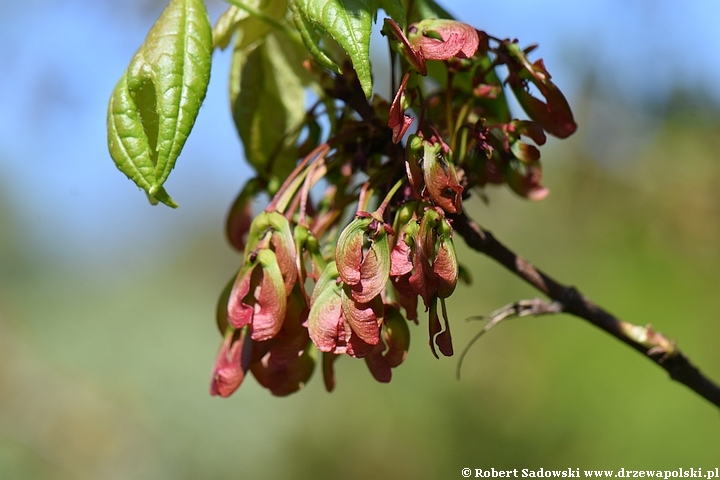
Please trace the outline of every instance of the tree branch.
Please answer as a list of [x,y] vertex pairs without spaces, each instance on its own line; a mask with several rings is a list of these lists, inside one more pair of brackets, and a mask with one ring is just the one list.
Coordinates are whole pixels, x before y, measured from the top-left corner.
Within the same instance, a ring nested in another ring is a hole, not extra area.
[[675,342],[670,340],[662,334],[653,330],[650,325],[644,327],[631,324],[617,318],[582,295],[576,288],[561,284],[503,245],[488,231],[484,229],[464,214],[452,216],[454,230],[464,238],[469,247],[487,255],[555,301],[562,304],[562,311],[584,319],[635,349],[653,362],[667,371],[672,379],[685,385],[715,405],[720,407],[720,387],[701,373],[699,369],[693,365],[685,354],[676,347]]

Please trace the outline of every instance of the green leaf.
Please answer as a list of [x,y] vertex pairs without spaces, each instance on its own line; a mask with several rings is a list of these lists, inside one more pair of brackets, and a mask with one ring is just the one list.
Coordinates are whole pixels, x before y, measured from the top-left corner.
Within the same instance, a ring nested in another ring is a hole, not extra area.
[[407,26],[407,17],[403,6],[401,0],[379,0],[380,4],[380,8],[382,8],[388,16],[389,16],[399,25],[401,29],[405,30]]
[[377,0],[298,0],[297,4],[305,18],[309,19],[312,24],[330,35],[344,50],[350,58],[367,98],[370,98],[372,91],[372,84],[369,54],[370,39],[372,24],[378,8]]
[[215,46],[223,50],[228,46],[233,34],[237,33],[243,37],[236,47],[243,48],[262,38],[280,21],[285,17],[287,10],[287,0],[231,0],[232,5],[221,15],[213,29],[213,35]]
[[311,27],[298,6],[298,0],[289,0],[289,6],[291,11],[294,24],[299,33],[304,44],[307,49],[319,64],[325,68],[338,74],[342,72],[341,68],[337,65],[319,45],[320,39],[316,31]]
[[402,0],[407,9],[409,7],[413,9],[408,12],[408,21],[411,23],[417,22],[421,20],[430,18],[445,19],[453,19],[453,16],[436,3],[434,0]]
[[247,12],[232,4],[218,19],[213,28],[213,41],[214,47],[223,50],[228,46],[233,35],[237,31],[239,22],[249,16]]
[[193,126],[206,92],[210,74],[212,43],[212,33],[204,3],[200,0],[172,0],[150,31],[111,95],[107,122],[109,151],[118,168],[153,198],[172,207],[177,206],[162,187],[174,165]]
[[[294,145],[304,119],[305,95],[303,80],[292,67],[302,56],[298,54],[294,43],[283,36],[272,33],[266,37],[264,42],[251,51],[244,62],[241,58],[235,62],[234,69],[239,64],[243,64],[240,78],[232,79],[232,85],[239,86],[239,92],[231,96],[233,115],[236,125],[244,146],[246,158],[262,178],[268,179],[274,176],[281,180],[291,172],[296,162],[296,155]],[[235,54],[242,57],[245,51],[239,50]]]

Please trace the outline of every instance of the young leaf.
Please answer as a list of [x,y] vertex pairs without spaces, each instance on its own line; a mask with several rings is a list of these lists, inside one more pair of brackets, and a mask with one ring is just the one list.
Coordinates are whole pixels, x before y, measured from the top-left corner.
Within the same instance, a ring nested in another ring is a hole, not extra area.
[[408,12],[408,22],[413,23],[428,18],[453,19],[453,16],[441,7],[433,0],[402,0],[403,3]]
[[405,30],[407,23],[407,17],[403,6],[401,0],[380,0],[380,8],[382,8],[388,16],[392,18],[400,27],[401,29]]
[[288,4],[292,13],[293,22],[298,31],[305,46],[309,52],[319,64],[325,68],[338,74],[342,72],[341,68],[325,53],[319,44],[319,36],[315,30],[309,25],[298,5],[298,0],[289,0]]
[[213,41],[214,47],[223,50],[228,46],[233,35],[238,29],[238,23],[249,16],[247,12],[234,5],[230,5],[226,11],[221,14],[213,28]]
[[287,53],[292,49],[285,37],[271,33],[266,37],[264,41],[249,54],[242,68],[241,78],[234,80],[239,83],[240,89],[233,101],[233,116],[244,146],[246,158],[262,178],[276,177],[282,180],[294,167],[296,157],[293,146],[304,118],[305,96],[303,81],[290,65],[298,60]]
[[194,124],[209,83],[212,45],[212,33],[204,3],[200,0],[172,0],[150,31],[111,95],[108,111],[108,144],[110,153],[118,168],[153,198],[173,207],[177,206],[162,187],[174,165]]
[[[287,0],[243,0],[232,5],[221,15],[213,29],[213,35],[215,46],[223,50],[228,46],[233,34],[237,33],[243,37],[237,46],[243,48],[250,45],[267,34],[273,27],[272,23],[282,20],[285,16],[287,9]],[[244,9],[239,5],[245,5]]]
[[378,7],[377,0],[298,0],[297,4],[303,16],[308,19],[316,26],[327,33],[345,50],[352,62],[366,97],[370,98],[372,91],[372,84],[369,55],[370,38],[372,23]]

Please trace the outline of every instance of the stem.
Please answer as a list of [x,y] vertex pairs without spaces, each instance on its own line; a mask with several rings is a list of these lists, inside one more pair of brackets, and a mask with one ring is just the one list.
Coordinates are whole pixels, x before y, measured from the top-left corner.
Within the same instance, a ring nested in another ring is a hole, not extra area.
[[[317,158],[325,157],[331,148],[327,143],[326,143],[317,147],[308,154],[295,168],[283,183],[270,203],[265,210],[266,212],[278,211],[283,212],[292,197],[307,173],[305,168],[309,163]],[[300,174],[299,182],[297,181]],[[294,188],[290,188],[292,184]]]
[[385,210],[387,207],[391,199],[406,179],[402,178],[398,180],[385,197],[383,201],[376,211],[378,217],[382,218]]
[[445,91],[445,110],[447,127],[448,135],[452,135],[450,139],[450,148],[453,152],[455,145],[454,130],[454,125],[452,115],[452,85],[454,74],[449,68],[447,71],[447,83]]
[[327,264],[320,251],[320,248],[316,238],[311,235],[306,243],[306,247],[311,256],[312,261],[316,272],[322,272],[325,268]]
[[357,207],[356,214],[359,214],[361,212],[366,212],[370,200],[374,192],[370,185],[371,183],[370,181],[366,181],[362,186],[359,194]]
[[330,210],[319,217],[316,217],[310,228],[312,234],[318,238],[325,234],[326,232],[342,214],[347,206],[355,202],[355,198],[353,197],[347,196]]
[[307,175],[306,175],[300,195],[300,211],[298,224],[307,227],[306,217],[307,203],[309,197],[309,193],[312,188],[320,179],[324,177],[327,172],[325,166],[324,159],[320,159],[309,166]]
[[393,98],[395,94],[396,90],[396,80],[395,76],[396,66],[396,57],[395,53],[392,48],[389,37],[388,40],[388,45],[390,60],[390,86],[391,90],[389,94],[388,98]]
[[453,151],[455,151],[454,147],[457,141],[456,138],[459,132],[462,128],[469,113],[470,107],[471,107],[470,102],[467,102],[462,105],[456,122],[454,131],[452,131],[451,144]]
[[455,161],[459,163],[461,161],[466,157],[468,149],[468,142],[467,137],[469,133],[469,129],[465,124],[458,129],[458,134],[460,135],[460,139],[459,148],[457,152],[454,151],[455,155]]
[[470,248],[487,255],[519,277],[555,301],[562,305],[562,311],[583,318],[638,351],[651,361],[667,371],[673,380],[680,382],[720,408],[720,387],[700,371],[683,352],[676,348],[675,344],[660,333],[653,330],[650,326],[642,327],[620,320],[581,294],[577,289],[561,284],[503,245],[489,231],[485,230],[464,214],[451,215],[455,231],[463,237]]

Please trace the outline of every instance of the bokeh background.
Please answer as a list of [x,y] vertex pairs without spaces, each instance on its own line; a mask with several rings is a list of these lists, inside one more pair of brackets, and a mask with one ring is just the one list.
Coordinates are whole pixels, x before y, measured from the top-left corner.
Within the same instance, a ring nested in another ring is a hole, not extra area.
[[[0,478],[221,478],[272,479],[461,478],[461,468],[706,469],[720,466],[720,419],[717,408],[668,378],[666,373],[593,326],[569,316],[516,319],[501,325],[478,342],[466,358],[461,380],[455,380],[456,358],[436,360],[427,349],[425,326],[412,327],[413,343],[407,362],[395,371],[390,385],[376,384],[361,361],[339,361],[337,391],[327,395],[318,376],[300,393],[278,400],[250,379],[228,400],[208,396],[209,376],[219,340],[213,319],[216,297],[241,260],[223,240],[224,214],[248,173],[226,103],[228,54],[216,54],[210,90],[194,131],[167,186],[180,208],[151,207],[141,192],[112,166],[105,143],[105,110],[110,91],[166,2],[159,0],[5,0],[0,3]],[[491,204],[469,203],[468,211],[514,250],[626,320],[654,326],[672,338],[710,376],[720,381],[720,94],[716,87],[720,72],[720,2],[655,0],[513,1],[448,0],[443,4],[460,18],[492,34],[541,45],[537,52],[573,103],[580,129],[569,141],[552,142],[542,151],[550,197],[539,203],[523,201],[502,188],[487,191]],[[449,303],[456,349],[460,350],[483,325],[464,319],[537,294],[491,261],[466,249],[460,240],[460,258],[473,271],[473,286],[460,287]],[[224,7],[216,0],[207,2],[213,21]],[[386,49],[378,39],[373,48],[382,55]]]

